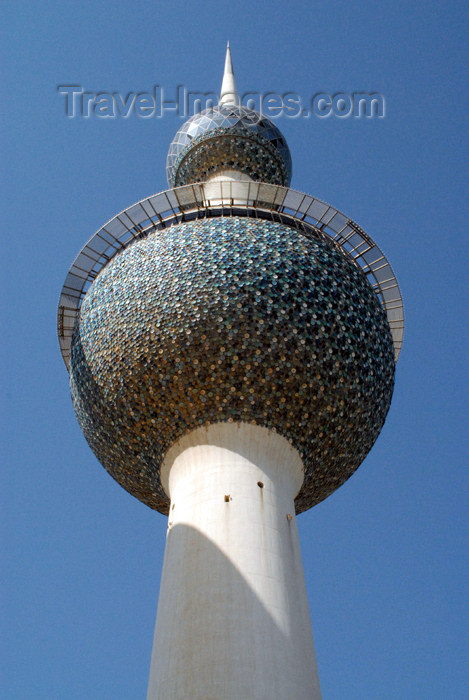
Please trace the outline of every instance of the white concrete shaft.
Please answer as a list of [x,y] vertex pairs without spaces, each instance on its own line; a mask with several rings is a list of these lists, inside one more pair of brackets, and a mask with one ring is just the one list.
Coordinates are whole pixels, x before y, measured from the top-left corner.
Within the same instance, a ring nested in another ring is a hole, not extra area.
[[303,481],[303,468],[299,455],[285,439],[267,429],[245,424],[221,423],[193,431],[170,450],[162,470],[162,479],[171,499],[166,548],[163,567],[147,700],[317,700],[321,698],[293,500]]
[[[241,171],[233,169],[226,169],[215,172],[215,173],[206,179],[205,190],[209,183],[220,182],[253,182],[252,178],[247,175]],[[211,198],[209,195],[205,194],[206,198]]]
[[[253,182],[253,180],[243,172],[232,169],[228,169],[215,172],[212,176],[208,178],[205,184],[205,198],[210,201],[211,206],[226,204],[226,197],[229,190],[220,183],[235,182]],[[246,200],[228,197],[233,205],[239,204],[244,205]]]

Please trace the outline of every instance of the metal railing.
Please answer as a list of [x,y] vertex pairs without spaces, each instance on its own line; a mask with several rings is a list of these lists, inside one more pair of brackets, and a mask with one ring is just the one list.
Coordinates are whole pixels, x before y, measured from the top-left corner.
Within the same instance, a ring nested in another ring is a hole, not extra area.
[[403,304],[398,283],[390,265],[383,253],[373,241],[357,224],[333,207],[313,197],[285,187],[256,182],[219,181],[187,185],[161,192],[138,202],[116,216],[99,229],[83,248],[69,270],[60,296],[58,312],[58,332],[60,347],[67,369],[70,361],[70,348],[74,325],[84,296],[101,269],[117,254],[132,244],[153,232],[183,221],[218,216],[245,216],[279,221],[314,236],[331,241],[364,272],[386,312],[393,339],[396,362],[402,345],[404,322]]

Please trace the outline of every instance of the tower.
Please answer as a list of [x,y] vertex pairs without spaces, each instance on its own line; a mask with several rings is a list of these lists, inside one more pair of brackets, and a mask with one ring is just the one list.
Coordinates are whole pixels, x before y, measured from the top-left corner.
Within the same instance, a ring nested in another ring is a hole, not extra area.
[[395,362],[402,342],[402,303],[396,279],[384,255],[364,231],[336,209],[308,195],[289,189],[292,159],[284,136],[270,120],[239,103],[228,47],[219,104],[189,118],[176,133],[168,152],[167,173],[170,189],[136,203],[103,226],[83,248],[68,273],[59,303],[58,327],[61,350],[69,371],[73,405],[87,441],[107,471],[129,492],[169,519],[148,692],[148,700],[265,700],[320,698],[320,693],[295,516],[327,497],[357,470],[379,434],[392,398]]

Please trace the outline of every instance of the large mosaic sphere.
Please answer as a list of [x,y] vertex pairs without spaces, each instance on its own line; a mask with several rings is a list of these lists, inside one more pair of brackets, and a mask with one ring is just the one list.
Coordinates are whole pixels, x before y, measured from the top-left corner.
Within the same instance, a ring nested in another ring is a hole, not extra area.
[[72,341],[71,386],[75,409],[84,434],[100,462],[123,487],[149,506],[166,514],[169,502],[159,481],[159,470],[168,448],[182,435],[200,426],[221,421],[256,423],[283,434],[299,452],[305,465],[305,481],[295,503],[299,513],[326,498],[357,469],[381,431],[391,400],[394,376],[393,344],[386,315],[364,274],[342,251],[313,232],[303,232],[278,222],[241,217],[221,217],[177,224],[154,232],[115,256],[99,274],[84,298]]
[[203,181],[223,170],[237,170],[252,180],[288,186],[292,176],[292,164],[290,152],[286,140],[275,124],[263,115],[244,106],[226,105],[219,105],[193,115],[180,127],[169,148],[166,167],[168,183],[172,187]]

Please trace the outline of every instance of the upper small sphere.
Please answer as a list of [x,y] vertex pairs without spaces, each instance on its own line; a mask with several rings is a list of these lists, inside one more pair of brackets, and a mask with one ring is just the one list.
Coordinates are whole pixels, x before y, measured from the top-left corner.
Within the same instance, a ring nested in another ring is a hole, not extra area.
[[166,167],[168,183],[173,187],[207,180],[218,172],[225,170],[236,170],[245,174],[247,179],[288,186],[291,180],[292,168],[291,156],[286,140],[273,122],[257,112],[246,107],[233,104],[222,104],[194,115],[183,124],[176,134],[169,148]]

